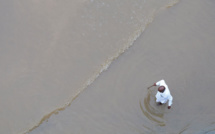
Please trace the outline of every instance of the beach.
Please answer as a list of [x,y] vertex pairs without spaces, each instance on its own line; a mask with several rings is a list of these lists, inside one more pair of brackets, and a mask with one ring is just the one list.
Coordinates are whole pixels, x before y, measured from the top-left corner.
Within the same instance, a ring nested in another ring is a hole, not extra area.
[[[45,1],[24,1],[3,2],[1,17],[5,20],[0,23],[2,28],[0,49],[1,53],[0,79],[0,102],[1,110],[0,133],[9,134],[72,134],[145,134],[183,134],[192,133],[196,134],[215,133],[215,104],[213,83],[215,82],[215,37],[215,2],[211,0],[182,0],[178,1],[170,0],[159,1],[154,0],[114,1],[97,0],[85,1],[60,1],[51,0]],[[167,109],[167,105],[158,106],[155,102],[155,95],[158,87],[146,88],[161,79],[165,80],[173,97],[173,104],[171,109]]]

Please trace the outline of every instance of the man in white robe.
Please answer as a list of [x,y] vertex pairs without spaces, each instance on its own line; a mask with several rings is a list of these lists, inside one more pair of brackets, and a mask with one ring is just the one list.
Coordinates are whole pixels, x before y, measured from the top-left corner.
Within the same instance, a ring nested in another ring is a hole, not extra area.
[[173,99],[172,95],[171,95],[168,87],[164,80],[161,80],[159,81],[153,85],[151,86],[159,86],[157,93],[155,97],[156,97],[156,102],[160,104],[161,105],[167,103],[168,100],[168,109],[170,109],[172,104]]

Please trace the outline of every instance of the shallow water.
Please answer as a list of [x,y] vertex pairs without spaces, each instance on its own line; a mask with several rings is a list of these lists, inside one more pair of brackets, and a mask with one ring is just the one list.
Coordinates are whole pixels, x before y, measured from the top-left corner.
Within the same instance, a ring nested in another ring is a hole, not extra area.
[[[1,114],[0,129],[1,133],[30,133],[34,134],[83,133],[129,133],[162,133],[166,134],[193,133],[214,133],[214,111],[215,106],[213,96],[214,92],[213,85],[215,81],[214,42],[215,28],[214,1],[210,0],[203,1],[199,0],[181,1],[174,6],[175,1],[127,1],[123,2],[117,1],[65,1],[61,2],[53,1],[24,1],[5,3],[7,14],[1,13],[1,16],[5,18],[1,24],[3,29],[1,33],[1,73]],[[166,105],[156,106],[155,101],[156,88],[146,89],[152,84],[161,79],[165,79],[173,96],[173,104],[172,109],[168,110]]]

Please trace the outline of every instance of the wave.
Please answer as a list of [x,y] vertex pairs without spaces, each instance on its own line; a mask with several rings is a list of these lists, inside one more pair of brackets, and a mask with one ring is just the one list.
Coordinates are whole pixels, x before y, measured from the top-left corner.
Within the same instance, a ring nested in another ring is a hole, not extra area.
[[154,11],[150,17],[145,20],[145,23],[141,24],[143,25],[141,26],[133,32],[129,38],[126,43],[124,43],[123,47],[117,51],[114,55],[108,58],[105,62],[101,64],[100,68],[83,84],[81,88],[78,89],[78,91],[74,97],[62,106],[58,108],[43,116],[39,122],[30,128],[22,132],[20,132],[26,134],[31,132],[35,129],[39,127],[43,122],[48,120],[52,115],[57,114],[61,111],[65,110],[66,108],[70,106],[75,99],[85,90],[93,83],[98,79],[100,75],[106,71],[111,65],[114,61],[115,61],[132,46],[138,37],[140,37],[140,36],[148,26],[151,22],[152,23],[156,15],[162,10],[164,10],[176,5],[181,0],[172,0],[171,2],[157,10],[158,11]]

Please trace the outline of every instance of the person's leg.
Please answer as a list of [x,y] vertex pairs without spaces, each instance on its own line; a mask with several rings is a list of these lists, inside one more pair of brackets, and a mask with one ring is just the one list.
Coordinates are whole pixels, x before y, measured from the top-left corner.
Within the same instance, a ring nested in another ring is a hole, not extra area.
[[156,103],[157,101],[159,105],[167,104],[165,103],[168,101],[164,100],[156,100]]
[[158,105],[162,105],[162,104],[158,98],[156,96],[156,102]]
[[158,103],[159,105],[163,105],[163,103],[159,102]]

